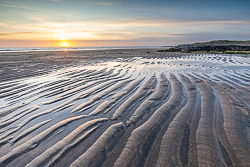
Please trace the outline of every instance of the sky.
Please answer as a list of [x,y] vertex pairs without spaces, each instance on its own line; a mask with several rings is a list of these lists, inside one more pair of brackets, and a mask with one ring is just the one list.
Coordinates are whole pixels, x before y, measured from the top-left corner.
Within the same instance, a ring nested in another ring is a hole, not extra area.
[[250,40],[250,0],[149,0],[51,0],[0,0],[0,47],[60,47],[63,42],[68,43],[70,47],[96,47],[119,46],[172,46],[180,44],[217,40]]

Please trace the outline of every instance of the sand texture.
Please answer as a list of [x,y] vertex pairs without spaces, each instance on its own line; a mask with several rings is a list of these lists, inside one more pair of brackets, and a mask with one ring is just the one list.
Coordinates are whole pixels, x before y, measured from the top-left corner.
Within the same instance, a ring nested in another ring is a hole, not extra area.
[[236,55],[178,53],[157,52],[157,49],[124,49],[116,50],[37,52],[18,52],[0,53],[0,166],[50,167],[55,166],[87,167],[112,166],[118,167],[143,166],[149,167],[156,166],[160,167],[165,166],[221,166],[250,167],[250,58]]

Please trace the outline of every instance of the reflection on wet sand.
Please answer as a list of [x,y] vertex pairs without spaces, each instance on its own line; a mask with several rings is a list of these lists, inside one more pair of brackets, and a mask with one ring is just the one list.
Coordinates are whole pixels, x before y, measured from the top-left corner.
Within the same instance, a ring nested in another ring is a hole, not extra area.
[[113,59],[77,66],[67,67],[54,70],[35,76],[29,75],[25,78],[20,78],[0,82],[0,166],[92,166],[207,166],[248,166],[250,162],[249,156],[250,152],[250,112],[249,108],[250,100],[250,59],[235,55],[187,54],[157,58],[135,57]]

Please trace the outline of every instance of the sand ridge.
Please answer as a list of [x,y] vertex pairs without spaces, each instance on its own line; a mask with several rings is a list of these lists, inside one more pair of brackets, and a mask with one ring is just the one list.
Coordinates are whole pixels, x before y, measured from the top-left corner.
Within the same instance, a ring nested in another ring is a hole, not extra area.
[[[46,52],[10,53],[0,54],[1,59],[6,60],[1,62],[0,93],[0,166],[249,166],[250,142],[250,58],[233,55],[205,54],[158,53],[154,50],[133,49],[129,50],[113,50],[70,52]],[[24,63],[21,58],[32,57]],[[48,55],[41,60],[42,55]]]

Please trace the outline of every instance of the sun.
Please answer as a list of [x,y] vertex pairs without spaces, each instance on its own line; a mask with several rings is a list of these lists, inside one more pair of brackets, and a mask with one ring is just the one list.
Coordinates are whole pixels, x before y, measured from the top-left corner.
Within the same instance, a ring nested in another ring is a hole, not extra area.
[[64,42],[60,44],[62,47],[68,47],[69,45],[69,43],[65,42]]

